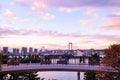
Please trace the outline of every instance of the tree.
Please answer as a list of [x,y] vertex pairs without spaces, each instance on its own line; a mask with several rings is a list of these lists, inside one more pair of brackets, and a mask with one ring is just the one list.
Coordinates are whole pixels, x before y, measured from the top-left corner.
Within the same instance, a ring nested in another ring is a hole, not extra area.
[[94,65],[99,65],[100,63],[100,57],[96,52],[94,55],[93,53],[89,59],[89,64]]
[[2,64],[7,64],[7,62],[9,58],[9,56],[8,55],[4,55],[3,53],[2,58]]
[[[110,67],[111,67],[118,71],[118,73],[109,73],[107,72],[100,77],[104,77],[103,80],[116,80],[120,80],[120,44],[112,44],[114,45],[110,45],[108,49],[105,50],[105,56],[103,60],[104,65]],[[112,75],[111,76],[111,74],[112,74]],[[109,79],[109,78],[110,78],[111,79]]]
[[1,70],[2,66],[1,68],[2,62],[2,52],[0,52],[0,73],[1,71]]
[[20,73],[10,73],[10,80],[40,80],[40,76],[39,78],[37,72],[22,72]]
[[97,80],[96,73],[92,71],[90,72],[85,72],[84,76],[85,74],[84,79],[85,80]]

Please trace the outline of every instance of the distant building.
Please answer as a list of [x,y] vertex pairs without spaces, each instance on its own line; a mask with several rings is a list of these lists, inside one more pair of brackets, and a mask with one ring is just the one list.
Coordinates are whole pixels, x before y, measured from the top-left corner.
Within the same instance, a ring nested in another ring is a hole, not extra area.
[[3,54],[8,54],[9,50],[8,52],[8,47],[3,47]]
[[97,54],[101,56],[104,56],[104,49],[91,49],[87,50],[84,50],[84,52],[86,56],[90,56],[94,54]]
[[77,49],[75,54],[73,55],[76,56],[83,56],[84,54],[85,53],[81,50]]
[[15,48],[13,48],[13,54],[15,55],[19,54],[19,49]]
[[32,54],[33,52],[33,48],[31,46],[29,49],[29,54]]
[[67,54],[76,55],[77,57],[77,52],[79,51],[75,50],[48,50],[43,52],[42,53],[42,54],[47,55],[62,55]]
[[38,49],[34,49],[34,53],[37,54],[38,53]]
[[26,47],[22,47],[21,54],[24,54],[22,55],[27,54],[27,48]]
[[13,48],[13,54],[16,54],[17,53],[17,49],[15,48]]

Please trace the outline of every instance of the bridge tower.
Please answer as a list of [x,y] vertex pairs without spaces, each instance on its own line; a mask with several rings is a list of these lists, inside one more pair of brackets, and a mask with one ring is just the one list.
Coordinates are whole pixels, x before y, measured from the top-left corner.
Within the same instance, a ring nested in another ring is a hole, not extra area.
[[69,42],[68,47],[69,50],[72,50],[72,42]]

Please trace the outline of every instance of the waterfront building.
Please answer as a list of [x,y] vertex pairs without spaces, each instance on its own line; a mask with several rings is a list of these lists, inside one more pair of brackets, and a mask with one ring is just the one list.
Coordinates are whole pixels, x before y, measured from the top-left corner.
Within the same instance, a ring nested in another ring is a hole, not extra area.
[[9,47],[3,47],[3,54],[8,54],[9,53],[8,48]]
[[31,46],[29,49],[29,54],[32,54],[33,52],[33,48]]
[[15,48],[13,48],[13,54],[15,55],[19,54],[19,49]]
[[36,54],[38,53],[38,49],[35,48],[34,51],[35,55]]
[[27,54],[27,48],[26,47],[22,47],[21,54],[23,55]]

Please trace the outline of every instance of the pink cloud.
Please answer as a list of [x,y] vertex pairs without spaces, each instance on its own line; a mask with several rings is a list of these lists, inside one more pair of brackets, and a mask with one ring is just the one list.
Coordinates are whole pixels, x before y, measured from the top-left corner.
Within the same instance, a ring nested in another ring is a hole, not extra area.
[[34,46],[39,47],[39,45],[43,45],[45,49],[66,49],[67,47],[67,46],[63,44],[63,45],[52,43],[47,43],[45,44],[34,44]]
[[85,14],[90,15],[94,13],[95,9],[91,8],[87,8],[86,12],[85,13]]
[[[98,34],[94,35],[80,35],[76,33],[71,33],[67,34],[63,33],[58,33],[60,32],[55,31],[40,29],[23,29],[19,30],[9,27],[0,27],[0,40],[6,39],[4,41],[4,44],[8,44],[6,42],[6,40],[8,41],[10,45],[12,44],[16,45],[20,43],[18,41],[16,42],[12,42],[12,43],[9,41],[18,40],[22,42],[20,44],[22,47],[22,44],[31,45],[28,43],[32,43],[30,44],[34,46],[40,47],[40,44],[48,48],[53,49],[58,48],[56,49],[60,48],[63,49],[64,47],[64,49],[68,46],[64,44],[66,44],[70,41],[73,42],[75,47],[73,48],[106,48],[104,47],[110,44],[120,42],[120,36],[119,34],[113,35],[96,35]],[[24,40],[22,36],[26,37],[25,38],[25,40]],[[48,39],[51,41],[50,43],[48,40]],[[44,44],[41,44],[41,40],[42,42]],[[2,36],[6,36],[5,38]],[[23,41],[27,41],[26,43]],[[20,37],[21,35],[21,39]],[[32,42],[33,40],[33,44]],[[17,37],[14,37],[15,36]],[[30,37],[31,36],[33,37]],[[8,38],[9,37],[11,38]],[[16,39],[13,39],[14,38]]]
[[117,35],[93,35],[90,37],[94,39],[105,40],[107,43],[107,41],[111,41],[120,42],[120,35],[119,34]]
[[116,31],[120,30],[120,12],[116,12],[114,13],[113,13],[107,16],[108,19],[109,17],[109,21],[105,24],[106,25],[102,27],[106,30],[116,30]]
[[24,5],[28,3],[28,0],[17,0],[16,2],[21,4]]
[[105,29],[110,30],[120,30],[120,24],[119,24],[115,23],[117,24],[113,24],[105,26],[104,25]]
[[23,29],[19,30],[9,27],[0,27],[0,35],[32,35],[45,36],[57,37],[57,36],[61,37],[59,36],[68,36],[68,34],[60,33],[55,31],[49,30],[45,30],[40,28],[35,30],[33,29]]
[[59,8],[60,13],[61,12],[65,12],[69,13],[73,11],[73,9],[71,8]]
[[110,21],[109,19],[108,23],[105,24],[105,26],[103,26],[103,29],[108,30],[116,30],[116,31],[120,30],[120,18],[116,17],[118,18],[110,18]]
[[31,29],[27,29],[17,30],[13,28],[5,27],[0,27],[0,36],[7,35],[15,35],[16,36],[21,35],[28,36],[26,35],[30,36],[28,35],[42,36],[46,36],[52,38],[65,38],[72,39],[76,41],[77,39],[77,41],[82,39],[85,41],[82,43],[93,43],[99,41],[106,41],[104,42],[108,41],[115,42],[120,42],[120,35],[119,34],[117,35],[82,35],[71,33],[67,34],[61,33],[55,31],[40,29],[35,29],[37,30]]
[[15,19],[16,17],[16,15],[11,11],[7,9],[5,12],[5,15],[10,18]]
[[[51,0],[53,1],[49,0],[16,0],[16,1],[12,3],[16,4],[25,5],[30,5],[32,10],[35,11],[39,12],[40,13],[47,9],[52,8],[56,8],[61,10],[59,11],[62,11],[71,12],[72,10],[77,8],[78,10],[78,8],[87,7],[97,7],[101,8],[108,7],[114,7],[119,8],[120,6],[120,1],[118,0],[69,0],[71,1],[67,0]],[[86,13],[88,14],[92,12],[92,10],[88,12]]]
[[46,20],[50,19],[54,19],[56,16],[52,14],[48,13],[44,13],[40,15],[40,17]]
[[0,27],[0,35],[10,35],[17,34],[17,30],[13,30],[13,29],[9,27],[10,28],[6,27],[8,28],[4,27]]
[[93,23],[94,22],[96,21],[93,20],[80,20],[80,24],[87,26]]
[[53,1],[49,0],[45,1],[47,0],[38,0],[36,1],[43,2],[48,5],[50,6],[59,7],[67,7],[65,8],[70,7],[89,7],[87,6],[91,7],[89,6],[94,7],[120,7],[120,1],[118,0],[91,0],[93,1],[89,0],[70,0],[72,1],[64,0],[51,0]]
[[16,0],[16,1],[9,3],[14,6],[17,5],[25,6],[31,3],[31,0]]
[[118,12],[116,12],[107,16],[107,17],[112,18],[116,18],[120,19],[120,11]]
[[33,2],[32,6],[32,10],[37,12],[40,13],[44,10],[48,8],[48,5],[44,3],[39,1],[34,1],[36,2]]

